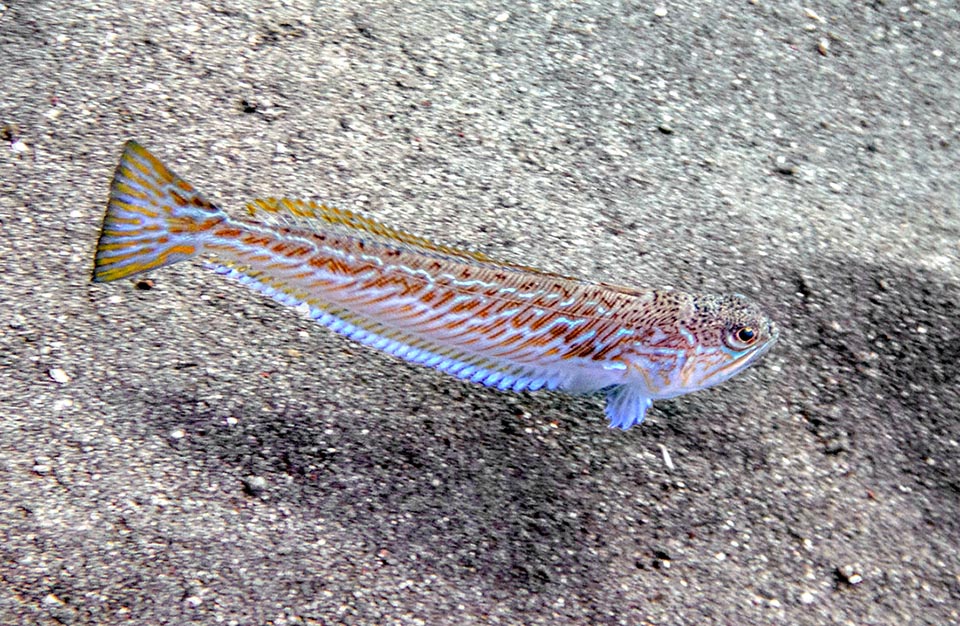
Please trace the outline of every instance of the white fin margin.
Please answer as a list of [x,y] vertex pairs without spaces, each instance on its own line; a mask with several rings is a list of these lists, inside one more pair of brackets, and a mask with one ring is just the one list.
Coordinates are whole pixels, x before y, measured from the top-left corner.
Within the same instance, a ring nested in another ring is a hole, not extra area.
[[[307,304],[310,317],[322,325],[350,339],[413,363],[426,366],[465,380],[504,391],[535,391],[541,389],[556,390],[563,382],[563,376],[559,373],[542,368],[506,363],[501,363],[479,356],[475,356],[450,348],[434,346],[425,341],[418,340],[403,332],[387,328],[344,311],[328,310]],[[210,262],[209,268],[271,298],[284,305],[296,308],[307,303],[294,295],[283,292],[263,283],[257,276],[248,275],[242,270]]]

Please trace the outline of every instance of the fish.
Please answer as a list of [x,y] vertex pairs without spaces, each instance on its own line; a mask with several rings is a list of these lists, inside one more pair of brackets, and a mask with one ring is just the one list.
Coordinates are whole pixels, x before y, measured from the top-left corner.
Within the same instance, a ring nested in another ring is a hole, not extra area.
[[675,289],[636,288],[565,276],[521,264],[496,260],[480,252],[444,245],[391,227],[357,213],[301,199],[266,197],[249,202],[244,217],[231,217],[137,142],[127,141],[115,172],[95,254],[92,280],[97,283],[117,281],[198,257],[211,270],[303,313],[320,324],[352,340],[398,358],[501,391],[557,390],[574,394],[606,393],[605,413],[611,428],[626,430],[642,422],[653,401],[676,397],[721,383],[756,362],[778,340],[779,329],[755,302],[743,295],[698,295]]

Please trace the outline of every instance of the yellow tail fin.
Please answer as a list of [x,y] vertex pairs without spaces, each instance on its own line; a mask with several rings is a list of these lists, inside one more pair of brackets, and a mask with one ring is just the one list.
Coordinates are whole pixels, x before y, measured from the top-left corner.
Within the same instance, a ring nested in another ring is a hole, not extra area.
[[214,227],[228,219],[223,211],[208,201],[189,184],[167,168],[153,155],[135,141],[127,141],[111,185],[110,196],[97,247],[93,277],[93,282],[110,282],[191,258],[201,253],[206,234]]

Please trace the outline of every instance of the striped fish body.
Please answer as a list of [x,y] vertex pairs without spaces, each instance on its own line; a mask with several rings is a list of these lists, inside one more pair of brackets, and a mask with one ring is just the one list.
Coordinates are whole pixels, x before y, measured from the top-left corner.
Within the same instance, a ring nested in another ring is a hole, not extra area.
[[732,376],[763,353],[776,340],[776,330],[757,307],[740,296],[696,296],[676,291],[638,290],[570,278],[519,265],[494,261],[482,254],[445,247],[346,211],[299,200],[266,198],[248,204],[249,217],[232,219],[135,142],[128,142],[116,172],[95,262],[94,281],[107,282],[201,255],[210,258],[214,269],[289,306],[299,307],[318,322],[358,342],[463,379],[504,390],[558,389],[578,393],[607,390],[607,414],[613,426],[626,429],[642,420],[652,401],[703,388]]

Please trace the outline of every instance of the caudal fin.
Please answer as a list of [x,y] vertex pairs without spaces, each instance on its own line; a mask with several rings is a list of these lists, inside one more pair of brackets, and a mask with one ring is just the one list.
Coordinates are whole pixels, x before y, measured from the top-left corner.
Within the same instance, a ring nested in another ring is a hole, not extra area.
[[188,259],[201,253],[206,233],[228,218],[225,213],[207,200],[188,183],[164,166],[157,158],[136,142],[127,141],[112,182],[109,201],[97,247],[93,277],[93,282],[110,282]]

